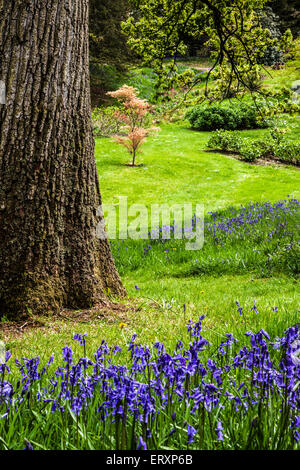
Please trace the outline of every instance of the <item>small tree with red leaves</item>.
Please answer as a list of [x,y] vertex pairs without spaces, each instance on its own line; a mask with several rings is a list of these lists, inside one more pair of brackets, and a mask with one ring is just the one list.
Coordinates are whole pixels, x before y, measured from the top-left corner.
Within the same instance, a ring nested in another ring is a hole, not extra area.
[[137,153],[141,151],[141,147],[147,136],[152,132],[160,130],[154,127],[146,128],[144,127],[149,116],[150,106],[148,102],[137,97],[137,91],[134,87],[123,85],[119,90],[112,92],[108,92],[107,94],[116,99],[122,104],[122,108],[115,113],[116,117],[121,120],[125,125],[121,128],[126,132],[126,136],[115,135],[115,141],[118,143],[124,145],[132,157],[132,161],[131,166],[136,166],[135,163]]

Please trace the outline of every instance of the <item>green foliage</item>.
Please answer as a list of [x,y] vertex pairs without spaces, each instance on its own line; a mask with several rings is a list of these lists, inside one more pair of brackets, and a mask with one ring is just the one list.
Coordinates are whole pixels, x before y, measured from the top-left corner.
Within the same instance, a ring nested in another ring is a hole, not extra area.
[[217,148],[224,151],[231,151],[239,154],[242,159],[249,162],[253,162],[259,158],[270,158],[285,163],[300,164],[300,143],[295,142],[288,140],[285,135],[288,130],[280,128],[272,128],[269,132],[265,139],[258,139],[254,140],[249,138],[241,137],[240,132],[233,132],[224,130],[220,130],[214,133],[206,145],[210,148]]
[[130,0],[89,0],[90,14],[89,28],[90,38],[89,46],[90,58],[91,95],[93,107],[100,106],[107,103],[107,99],[104,94],[110,90],[115,90],[124,83],[124,79],[127,71],[127,63],[136,59],[126,44],[126,37],[122,32],[120,24],[125,19],[130,8]]
[[264,55],[260,62],[261,64],[269,66],[273,66],[275,64],[282,64],[283,62],[283,56],[281,52],[277,47],[272,45],[273,46],[268,47],[264,54]]
[[92,115],[93,132],[95,137],[109,137],[115,134],[118,134],[120,130],[122,124],[120,120],[116,115],[116,112],[119,108],[115,106],[109,106],[107,107],[94,108]]
[[127,85],[131,86],[135,88],[139,91],[139,96],[143,99],[147,100],[150,103],[154,103],[156,100],[156,96],[157,90],[156,92],[155,86],[157,81],[157,77],[155,72],[152,68],[146,67],[141,68],[136,68],[131,71],[128,76]]
[[223,151],[236,153],[240,154],[243,159],[250,162],[254,161],[262,155],[261,141],[260,140],[258,145],[257,142],[253,142],[251,139],[243,138],[240,132],[236,131],[221,130],[214,132],[207,144],[209,148],[219,149]]
[[232,130],[243,129],[251,129],[267,127],[270,124],[266,121],[260,122],[258,118],[259,115],[256,106],[253,104],[239,103],[224,103],[219,105],[215,104],[208,106],[197,106],[187,112],[186,117],[189,121],[193,129],[204,131],[210,131],[220,129]]
[[268,260],[266,264],[270,267],[276,266],[279,271],[285,272],[294,278],[298,278],[300,273],[300,244],[287,243],[281,247],[277,247],[274,253],[270,254]]
[[90,20],[89,24],[90,38],[90,53],[93,60],[101,64],[106,64],[114,65],[118,67],[123,66],[124,62],[129,59],[132,55],[126,44],[126,37],[122,31],[120,25],[122,21],[126,19],[127,14],[130,9],[130,0],[90,0]]
[[284,163],[292,163],[298,165],[300,165],[300,142],[296,142],[288,141],[285,139],[278,144],[273,146],[272,149],[275,158]]
[[290,28],[292,32],[295,37],[299,37],[300,29],[299,1],[300,0],[273,0],[271,6],[272,4],[272,10],[279,16],[280,20],[279,27],[282,33],[287,29]]
[[265,119],[269,120],[275,117],[283,114],[292,116],[298,114],[300,110],[300,105],[293,101],[293,91],[287,87],[283,86],[278,90],[271,90],[267,89],[264,93],[264,96],[254,96],[255,101],[257,106],[260,110],[260,116],[258,116],[258,120]]
[[278,38],[273,38],[269,29],[262,26],[260,21],[258,12],[262,10],[266,2],[262,0],[235,0],[231,2],[215,0],[210,1],[200,0],[175,0],[171,2],[164,0],[154,0],[150,2],[146,0],[138,0],[134,2],[139,9],[139,16],[129,15],[128,19],[122,24],[124,32],[129,36],[128,44],[137,54],[141,56],[146,64],[153,64],[162,80],[164,76],[172,81],[174,69],[172,66],[169,71],[163,65],[164,58],[173,57],[175,62],[178,55],[184,55],[187,49],[184,37],[192,35],[195,40],[200,40],[204,35],[209,38],[206,44],[212,52],[212,57],[215,62],[213,68],[219,64],[226,72],[226,80],[222,79],[220,94],[222,98],[230,96],[232,87],[240,93],[246,90],[257,91],[257,65],[267,48],[276,44]]
[[125,81],[126,77],[125,71],[118,69],[115,65],[111,64],[104,64],[96,62],[91,58],[90,63],[91,96],[92,100],[92,106],[97,107],[102,106],[109,103],[109,99],[106,95],[107,91],[111,90],[115,90]]
[[240,154],[242,159],[248,162],[253,162],[259,158],[261,158],[265,155],[264,150],[261,145],[261,141],[253,141],[249,139],[244,139],[239,151]]
[[208,130],[208,131],[220,129],[229,130],[234,130],[253,129],[270,127],[274,123],[274,118],[283,115],[298,115],[300,108],[299,104],[293,102],[293,91],[286,87],[282,87],[278,90],[266,90],[263,97],[257,93],[252,96],[252,100],[244,98],[243,101],[237,100],[230,101],[226,100],[219,104],[195,106],[186,113],[186,117],[190,122],[192,128],[199,130]]
[[259,63],[270,66],[274,66],[285,62],[294,58],[295,54],[296,48],[292,34],[290,28],[282,35],[276,31],[276,33],[271,33],[273,37],[277,40],[276,44],[272,44],[265,50],[264,54]]
[[243,142],[243,138],[241,136],[240,132],[237,131],[219,130],[214,132],[210,138],[207,145],[210,148],[220,149],[226,151],[231,151],[238,152],[240,149]]
[[[272,38],[279,40],[281,35],[281,32],[279,28],[279,18],[273,11],[271,7],[265,7],[265,9],[259,14],[261,23],[263,27],[268,29]],[[263,57],[258,62],[265,65],[271,66],[278,63],[283,63],[283,52],[279,49],[278,44],[273,44],[268,47],[264,52]]]

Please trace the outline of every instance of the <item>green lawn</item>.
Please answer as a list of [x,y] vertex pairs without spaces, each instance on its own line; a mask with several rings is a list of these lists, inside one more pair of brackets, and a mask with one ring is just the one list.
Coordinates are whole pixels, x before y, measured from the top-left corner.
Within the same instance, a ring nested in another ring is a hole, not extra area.
[[[286,87],[290,88],[294,81],[299,80],[300,72],[300,61],[298,57],[298,60],[290,61],[286,63],[284,68],[278,70],[274,70],[268,67],[268,73],[264,73],[265,78],[264,79],[264,83],[266,87],[271,88],[271,86],[273,90],[277,90],[282,87]],[[299,51],[298,54],[299,57]]]
[[[233,357],[228,350],[219,358],[218,351],[231,334],[236,338],[235,352],[249,344],[248,331],[269,336],[271,344],[289,328],[299,323],[299,283],[300,261],[299,242],[300,212],[293,198],[299,199],[300,182],[299,169],[292,166],[275,165],[269,166],[250,165],[227,155],[204,151],[209,133],[191,131],[186,125],[164,125],[157,136],[148,139],[138,168],[127,167],[128,155],[110,139],[96,139],[96,153],[103,203],[118,203],[118,196],[128,196],[128,206],[134,203],[145,204],[148,208],[154,203],[203,203],[205,207],[205,243],[200,251],[185,250],[186,240],[112,240],[111,245],[116,264],[128,294],[114,310],[95,309],[89,312],[63,312],[55,318],[31,316],[35,327],[25,328],[30,319],[18,328],[19,335],[5,324],[0,336],[12,354],[9,364],[12,373],[8,378],[13,384],[20,380],[14,360],[39,356],[41,367],[45,366],[54,352],[54,362],[43,378],[35,381],[36,392],[27,394],[17,411],[5,417],[6,405],[0,410],[1,448],[24,448],[24,437],[37,449],[118,449],[120,436],[126,437],[126,448],[130,448],[127,436],[142,435],[144,426],[122,419],[122,433],[117,420],[108,418],[103,425],[99,418],[99,406],[107,400],[108,392],[104,392],[103,377],[90,401],[89,414],[82,410],[79,419],[68,407],[66,412],[52,411],[61,400],[33,401],[34,394],[48,388],[60,397],[60,388],[54,389],[59,376],[69,377],[69,369],[65,362],[66,346],[71,347],[74,364],[84,355],[92,360],[103,339],[112,349],[118,345],[121,353],[111,358],[113,364],[129,367],[132,335],[137,334],[136,345],[148,345],[153,359],[157,353],[157,344],[163,343],[167,353],[178,352],[179,340],[190,341],[190,352],[198,342],[186,332],[188,320],[196,321],[204,314],[201,334],[210,345],[199,350],[199,361],[219,361],[224,369],[221,387],[224,392],[222,405],[212,411],[192,414],[190,405],[174,396],[155,422],[147,443],[150,449],[220,449],[247,449],[294,448],[298,446],[290,429],[295,421],[296,409],[280,414],[285,407],[283,398],[275,393],[242,411],[234,408],[229,396],[238,400],[240,387],[252,388],[251,371],[243,368],[226,371],[223,360],[230,362]],[[187,423],[192,423],[197,433],[206,437],[192,445],[186,443]],[[188,391],[200,390],[200,376],[186,376],[184,384]],[[87,345],[83,347],[73,340],[74,334],[86,334]],[[216,441],[217,424],[224,430],[225,444]],[[145,369],[135,380],[157,383],[161,379],[149,380]],[[283,348],[277,351],[277,376],[282,367]],[[264,135],[266,130],[244,132],[248,136]],[[92,377],[85,383],[93,383],[96,369],[91,365]],[[207,380],[216,381],[211,368]],[[156,397],[156,406],[162,407],[162,399]],[[299,132],[299,125],[293,130],[295,138]],[[102,361],[111,361],[105,354]],[[110,384],[119,383],[113,377]],[[73,383],[69,391],[73,395]],[[64,406],[71,407],[67,400]],[[84,388],[79,381],[77,387]]]
[[[100,178],[103,203],[118,203],[118,196],[128,196],[128,205],[136,203],[143,204],[149,207],[152,203],[204,203],[206,212],[231,206],[236,206],[252,201],[274,201],[284,198],[289,194],[299,198],[300,192],[300,178],[299,169],[291,166],[287,167],[273,165],[264,167],[245,163],[225,155],[205,151],[210,132],[191,131],[187,123],[180,125],[172,124],[162,125],[160,133],[154,137],[149,137],[137,162],[144,165],[133,169],[124,165],[131,159],[123,148],[114,143],[112,139],[96,139],[96,157]],[[257,131],[245,131],[244,135],[251,136],[262,135],[268,131],[261,130]],[[294,131],[300,132],[300,123]]]
[[[101,317],[89,323],[58,321],[52,323],[44,318],[44,329],[27,331],[20,340],[8,335],[9,345],[16,354],[40,354],[45,357],[70,342],[73,333],[88,331],[91,349],[98,344],[103,337],[111,344],[128,342],[134,332],[138,333],[141,341],[151,342],[163,338],[168,342],[179,336],[189,318],[205,313],[207,319],[206,325],[214,335],[233,331],[242,333],[250,326],[237,313],[236,301],[240,302],[251,317],[252,328],[265,326],[278,334],[299,317],[299,286],[297,280],[285,273],[262,275],[252,269],[232,270],[225,272],[213,271],[198,275],[189,271],[196,256],[194,252],[182,262],[179,257],[168,263],[161,247],[153,250],[153,259],[143,263],[143,250],[147,241],[138,241],[130,245],[124,259],[116,262],[129,295],[137,309],[128,311],[123,319],[118,316],[110,323]],[[250,201],[273,202],[284,199],[289,195],[300,199],[300,176],[298,168],[291,166],[261,166],[248,164],[225,155],[205,151],[205,145],[209,137],[209,133],[191,131],[185,123],[181,125],[171,124],[162,126],[159,134],[148,139],[138,163],[143,163],[142,167],[132,168],[125,165],[129,160],[129,155],[111,139],[96,139],[96,156],[100,177],[101,190],[104,203],[118,203],[118,195],[128,197],[128,204],[141,203],[149,207],[153,203],[204,203],[206,214],[211,211],[244,205]],[[261,314],[253,316],[251,310],[255,299]],[[202,254],[204,258],[218,253],[208,247]],[[265,130],[245,131],[246,136],[264,134]],[[226,256],[234,258],[236,247],[229,248]],[[275,305],[279,312],[275,315],[272,310]],[[126,323],[126,328],[119,328],[122,321]],[[293,132],[299,132],[300,125]],[[182,311],[186,304],[186,313]]]

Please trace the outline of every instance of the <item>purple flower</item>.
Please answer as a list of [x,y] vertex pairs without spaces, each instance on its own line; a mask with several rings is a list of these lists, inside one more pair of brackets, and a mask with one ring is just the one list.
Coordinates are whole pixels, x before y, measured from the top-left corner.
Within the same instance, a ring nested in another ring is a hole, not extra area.
[[9,358],[10,360],[11,355],[12,355],[10,351],[8,351],[10,350],[6,351],[5,356],[5,362],[8,362]]
[[137,450],[141,450],[141,447],[143,450],[147,450],[147,445],[141,436],[139,439],[139,441],[138,445]]
[[249,310],[253,311],[252,310],[257,314],[259,313],[257,309],[256,302],[256,300],[254,300],[254,306],[250,308],[252,309]]
[[193,440],[194,435],[198,432],[193,426],[189,425],[187,425],[187,433],[188,441],[186,442],[190,443],[194,442],[194,438]]
[[240,314],[241,317],[243,314],[243,309],[240,305],[238,301],[236,301],[236,305],[238,306],[238,310],[237,310]]
[[54,361],[54,355],[53,352],[49,359],[47,363],[47,366],[51,366],[49,365],[52,364]]
[[73,362],[73,352],[71,348],[67,346],[65,346],[62,351],[63,359],[65,361],[69,364],[72,364]]
[[86,345],[85,335],[86,337],[87,335],[87,333],[82,334],[84,335],[76,334],[74,335],[73,340],[79,341],[80,344],[84,346]]
[[221,421],[218,421],[216,429],[217,437],[217,441],[224,441],[223,433],[222,430],[223,432],[223,427]]
[[26,443],[24,450],[32,450],[30,451],[34,450],[34,449],[31,443],[26,439],[25,440],[25,445]]

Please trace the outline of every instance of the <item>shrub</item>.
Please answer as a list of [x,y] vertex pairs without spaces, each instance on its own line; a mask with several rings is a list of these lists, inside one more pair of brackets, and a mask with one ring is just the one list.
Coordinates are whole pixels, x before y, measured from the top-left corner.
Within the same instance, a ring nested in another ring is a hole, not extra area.
[[113,106],[105,107],[95,108],[92,113],[92,120],[94,136],[99,137],[109,137],[120,132],[121,122],[116,116],[116,112],[118,108]]
[[234,152],[238,153],[243,160],[252,162],[260,158],[264,158],[268,157],[285,163],[300,164],[300,144],[287,140],[286,135],[287,129],[272,128],[264,140],[257,139],[255,140],[240,136],[239,132],[235,131],[229,131],[221,130],[214,132],[207,144],[208,148],[217,148],[221,150]]
[[248,129],[268,127],[267,121],[260,122],[257,109],[254,104],[237,103],[225,104],[218,105],[214,104],[209,106],[197,106],[187,112],[185,117],[188,119],[193,129],[205,131],[211,131],[221,129],[229,130]]
[[136,88],[124,85],[120,89],[114,92],[107,92],[108,95],[116,99],[121,103],[122,107],[120,110],[116,111],[115,115],[123,124],[122,129],[126,132],[126,136],[122,136],[116,135],[115,138],[116,142],[124,146],[132,157],[132,161],[131,166],[135,167],[135,162],[136,156],[144,142],[146,137],[153,131],[158,130],[158,128],[150,127],[152,128],[144,128],[147,124],[150,107],[149,103],[145,100],[138,98]]
[[207,145],[210,148],[216,148],[227,151],[236,151],[238,152],[242,144],[243,140],[238,131],[228,131],[221,129],[221,130],[214,132],[209,141]]
[[262,141],[252,141],[248,138],[243,138],[238,131],[231,131],[221,130],[215,132],[212,136],[207,145],[210,148],[217,148],[224,151],[231,151],[239,154],[246,161],[254,161],[262,156],[267,150]]
[[249,139],[244,139],[244,141],[240,149],[240,154],[243,160],[250,162],[252,162],[258,159],[258,158],[262,158],[264,154],[263,149],[259,146],[261,145],[257,145],[256,141],[252,141]]
[[284,163],[292,163],[298,165],[300,164],[300,143],[296,143],[291,141],[288,141],[284,139],[282,142],[277,145],[276,144],[273,148],[274,157],[280,161]]

